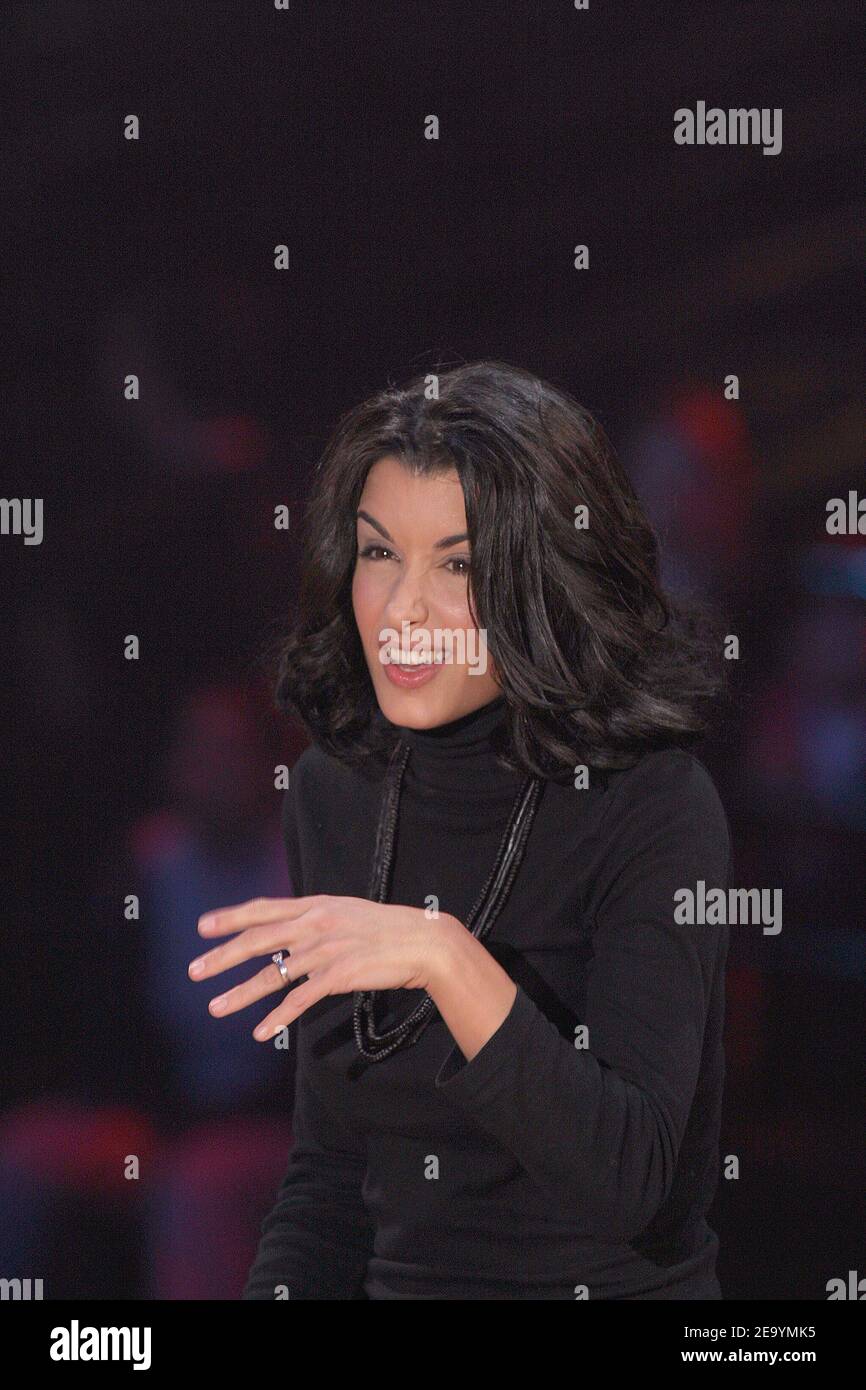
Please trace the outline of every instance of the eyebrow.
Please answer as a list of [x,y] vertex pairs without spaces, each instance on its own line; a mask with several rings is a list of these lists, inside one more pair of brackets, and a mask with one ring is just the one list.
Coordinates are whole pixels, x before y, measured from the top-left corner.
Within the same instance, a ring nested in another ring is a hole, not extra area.
[[[442,538],[434,543],[433,549],[438,550],[444,549],[461,542],[469,539],[468,533],[464,532]],[[392,544],[396,544],[385,528],[368,513],[360,509],[357,513],[357,517],[366,521],[387,540]]]

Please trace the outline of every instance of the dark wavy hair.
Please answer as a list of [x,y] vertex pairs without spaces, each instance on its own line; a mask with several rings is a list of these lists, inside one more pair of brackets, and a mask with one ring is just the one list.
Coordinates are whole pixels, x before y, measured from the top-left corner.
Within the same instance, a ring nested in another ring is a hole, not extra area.
[[[595,418],[568,395],[529,372],[498,361],[483,361],[446,370],[437,377],[418,375],[401,389],[391,386],[346,412],[333,431],[318,465],[308,508],[297,620],[276,651],[276,704],[298,717],[324,751],[350,766],[388,756],[397,734],[381,716],[353,614],[351,590],[356,556],[356,514],[367,472],[382,456],[396,456],[407,468],[426,476],[455,468],[462,484],[470,545],[470,612],[486,636],[508,710],[497,749],[504,764],[544,778],[563,775],[581,763],[604,770],[630,766],[647,750],[691,744],[706,731],[711,704],[724,686],[721,637],[706,609],[676,604],[659,586],[656,538],[629,480]],[[576,507],[588,508],[588,527],[575,526]]]

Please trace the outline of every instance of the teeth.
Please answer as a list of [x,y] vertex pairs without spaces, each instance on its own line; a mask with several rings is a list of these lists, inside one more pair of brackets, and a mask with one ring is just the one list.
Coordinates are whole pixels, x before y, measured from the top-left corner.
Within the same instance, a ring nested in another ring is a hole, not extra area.
[[415,669],[420,666],[443,664],[443,660],[441,656],[434,656],[423,659],[408,662],[395,660],[392,653],[388,659],[388,664],[396,665],[401,669]]

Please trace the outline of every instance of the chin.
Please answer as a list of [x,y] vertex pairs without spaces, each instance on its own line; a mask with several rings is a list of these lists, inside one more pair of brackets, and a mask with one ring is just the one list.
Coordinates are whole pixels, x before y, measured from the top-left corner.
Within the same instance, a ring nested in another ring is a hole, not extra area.
[[465,711],[459,696],[441,691],[428,690],[422,687],[416,690],[401,690],[388,683],[376,688],[377,700],[382,712],[389,721],[404,727],[422,729],[439,725],[457,718]]

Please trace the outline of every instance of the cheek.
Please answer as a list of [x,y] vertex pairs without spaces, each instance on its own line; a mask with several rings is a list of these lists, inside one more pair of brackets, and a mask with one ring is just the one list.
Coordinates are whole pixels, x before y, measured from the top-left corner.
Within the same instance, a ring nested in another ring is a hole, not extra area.
[[460,592],[440,594],[438,607],[441,615],[447,617],[447,622],[441,625],[469,630],[473,630],[475,626],[470,610],[468,594],[465,588]]
[[378,648],[380,631],[384,623],[383,610],[388,596],[382,592],[383,585],[379,573],[366,568],[358,568],[354,574],[352,588],[352,598],[355,621],[363,643],[370,648]]
[[353,577],[352,592],[353,609],[357,626],[363,637],[370,625],[370,603],[369,586],[365,583],[363,574],[357,569]]

